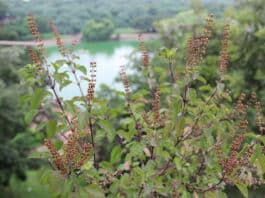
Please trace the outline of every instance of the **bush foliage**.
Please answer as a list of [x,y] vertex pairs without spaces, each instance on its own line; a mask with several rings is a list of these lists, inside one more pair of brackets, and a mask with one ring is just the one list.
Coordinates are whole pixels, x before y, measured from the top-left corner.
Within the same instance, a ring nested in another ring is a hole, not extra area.
[[[115,109],[111,106],[106,98],[98,98],[95,94],[96,72],[96,63],[91,61],[89,70],[84,66],[76,64],[76,56],[65,48],[61,42],[57,42],[64,59],[49,63],[45,60],[43,44],[34,19],[31,15],[29,21],[32,32],[38,44],[37,53],[31,49],[32,64],[21,70],[26,83],[32,88],[30,95],[24,97],[27,104],[31,107],[31,111],[27,112],[27,117],[33,119],[41,107],[46,103],[55,99],[56,103],[53,108],[56,118],[40,124],[46,128],[46,137],[44,143],[48,149],[40,153],[32,153],[30,157],[40,157],[50,161],[51,169],[44,169],[41,180],[44,184],[48,184],[55,196],[68,197],[180,197],[226,197],[224,190],[226,185],[235,185],[244,196],[248,197],[248,187],[264,184],[265,159],[264,138],[264,121],[261,104],[254,93],[249,96],[242,93],[233,108],[232,99],[226,87],[228,56],[228,43],[230,29],[228,25],[224,27],[220,61],[217,71],[218,75],[213,88],[201,74],[214,19],[210,15],[201,34],[197,34],[188,40],[185,66],[176,68],[173,61],[177,50],[165,48],[161,50],[160,58],[168,62],[168,66],[164,68],[151,66],[144,42],[140,39],[140,46],[143,62],[140,70],[147,84],[135,92],[126,74],[126,67],[122,65],[120,74],[125,90],[124,92],[117,91],[118,98],[124,98],[124,103],[115,104]],[[65,100],[59,96],[60,90],[71,83],[75,83],[81,94],[69,100]],[[87,81],[88,86],[87,91],[82,90],[80,84],[81,80]],[[256,116],[253,123],[248,119],[254,112]],[[61,39],[55,33],[57,41]],[[77,72],[82,74],[78,79]]]
[[112,21],[110,19],[106,18],[103,18],[99,20],[95,20],[91,19],[87,21],[83,29],[83,39],[86,41],[95,41],[104,40],[108,40],[114,31],[114,25]]
[[1,152],[0,159],[0,185],[1,195],[5,194],[3,188],[9,185],[10,179],[13,175],[22,180],[26,179],[25,171],[29,168],[34,168],[34,163],[36,166],[35,159],[31,165],[31,160],[26,158],[28,152],[36,146],[41,143],[41,138],[37,138],[28,128],[28,123],[23,119],[24,117],[23,113],[27,109],[19,105],[19,98],[23,96],[27,92],[25,87],[20,84],[20,79],[17,71],[31,61],[23,49],[16,47],[0,47],[0,60],[1,64],[0,71],[0,125],[0,148]]

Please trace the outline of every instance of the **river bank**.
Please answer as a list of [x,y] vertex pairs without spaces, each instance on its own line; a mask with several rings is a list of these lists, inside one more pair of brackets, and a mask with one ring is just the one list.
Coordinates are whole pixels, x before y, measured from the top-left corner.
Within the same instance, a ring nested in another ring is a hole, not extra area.
[[[0,40],[0,46],[35,46],[37,45],[35,41],[16,41]],[[109,39],[112,40],[127,41],[136,40],[134,41],[138,40],[139,33],[131,33],[129,34],[121,34],[117,36],[113,36]],[[62,39],[64,44],[68,45],[69,44],[76,43],[80,43],[82,39],[82,34],[78,34],[74,35],[69,35]],[[143,39],[146,40],[154,39],[158,39],[159,35],[156,33],[141,33]],[[44,46],[49,47],[56,46],[56,40],[54,39],[44,39],[43,42]]]

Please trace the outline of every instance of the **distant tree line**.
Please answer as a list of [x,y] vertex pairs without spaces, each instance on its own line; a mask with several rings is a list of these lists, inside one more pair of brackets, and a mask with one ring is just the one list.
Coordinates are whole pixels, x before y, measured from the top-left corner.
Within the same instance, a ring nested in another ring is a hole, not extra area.
[[[181,11],[188,9],[190,6],[190,2],[182,0],[181,1],[169,0],[144,0],[146,1],[138,0],[131,1],[123,0],[114,0],[110,1],[106,0],[100,0],[96,1],[88,0],[47,0],[43,1],[37,0],[26,2],[19,0],[8,0],[7,4],[9,8],[8,14],[13,16],[24,17],[29,13],[31,13],[37,16],[47,16],[55,21],[60,31],[65,34],[73,34],[81,32],[85,23],[86,23],[88,19],[98,20],[102,18],[108,18],[113,21],[116,27],[130,27],[142,30],[143,31],[148,31],[153,30],[153,22],[168,17],[172,16]],[[209,8],[209,12],[222,13],[223,9],[232,2],[227,0],[213,3],[210,1],[204,0],[204,5]]]

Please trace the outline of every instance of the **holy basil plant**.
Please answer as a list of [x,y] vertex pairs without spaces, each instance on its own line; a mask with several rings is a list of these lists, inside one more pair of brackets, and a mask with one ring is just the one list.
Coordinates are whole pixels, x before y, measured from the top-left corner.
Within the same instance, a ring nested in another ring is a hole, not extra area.
[[[50,162],[50,168],[44,168],[40,179],[43,184],[47,184],[55,197],[189,197],[226,197],[225,186],[236,186],[244,197],[248,197],[248,187],[264,184],[265,156],[264,118],[262,112],[262,106],[254,92],[250,95],[242,93],[234,106],[226,85],[228,60],[229,24],[224,27],[222,43],[220,50],[220,61],[217,71],[219,75],[213,88],[201,74],[213,23],[213,16],[209,15],[203,32],[195,35],[187,41],[186,66],[175,65],[175,59],[177,50],[164,48],[159,51],[160,58],[168,62],[168,67],[160,67],[158,63],[151,62],[142,37],[139,37],[143,63],[138,67],[143,79],[141,88],[134,88],[126,73],[126,66],[121,66],[120,76],[124,86],[124,91],[116,91],[110,94],[114,99],[97,97],[95,91],[97,62],[91,62],[89,67],[77,64],[78,57],[74,55],[72,47],[69,51],[63,44],[60,36],[55,26],[50,23],[63,59],[49,63],[45,57],[44,46],[33,16],[29,16],[28,20],[31,31],[36,41],[37,47],[29,50],[33,63],[20,70],[25,82],[30,88],[30,94],[23,97],[23,101],[31,107],[31,111],[26,112],[26,117],[29,122],[33,122],[45,106],[50,105],[51,109],[51,115],[41,119],[36,128],[45,135],[44,141],[45,149],[39,149],[39,153],[31,153],[29,157],[36,158],[42,158]],[[63,99],[59,92],[70,84],[75,84],[81,95],[69,99]],[[83,90],[80,82],[87,82],[87,89]]]

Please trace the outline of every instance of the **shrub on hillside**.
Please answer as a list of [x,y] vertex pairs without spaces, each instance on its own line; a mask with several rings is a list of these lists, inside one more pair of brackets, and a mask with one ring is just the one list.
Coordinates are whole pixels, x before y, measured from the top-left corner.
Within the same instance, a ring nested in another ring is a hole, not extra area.
[[[225,84],[227,78],[229,25],[224,28],[218,75],[215,86],[211,87],[200,73],[211,33],[212,21],[211,15],[202,33],[190,39],[187,46],[186,64],[184,68],[173,69],[175,50],[165,48],[160,52],[161,58],[168,60],[168,68],[160,68],[149,65],[149,56],[142,40],[140,44],[143,63],[141,70],[147,87],[134,92],[126,73],[126,69],[123,65],[120,72],[125,91],[116,93],[125,99],[123,104],[117,104],[115,109],[109,108],[106,98],[97,98],[95,94],[96,72],[96,63],[91,61],[89,71],[75,62],[75,56],[66,50],[61,42],[57,42],[64,58],[49,64],[45,58],[43,46],[34,19],[30,16],[29,21],[34,36],[39,45],[38,49],[39,57],[31,50],[33,63],[21,71],[25,78],[27,84],[35,87],[27,101],[33,109],[27,114],[34,114],[40,105],[55,98],[57,106],[54,110],[57,115],[56,119],[49,120],[46,124],[47,138],[44,142],[47,148],[46,152],[38,155],[50,161],[52,168],[44,170],[41,179],[43,183],[49,185],[55,196],[67,197],[71,195],[81,197],[219,197],[226,197],[224,191],[225,185],[235,185],[246,198],[248,194],[248,187],[264,183],[265,140],[263,135],[264,129],[264,118],[262,112],[262,106],[254,93],[249,96],[242,93],[233,108],[231,98]],[[63,100],[59,95],[59,90],[65,87],[70,83],[75,83],[81,95],[69,100]],[[256,114],[256,134],[250,131],[248,120],[249,115],[253,110]],[[80,83],[81,79],[87,81],[88,86],[87,91],[82,90]],[[82,73],[82,78],[78,79],[77,71]],[[60,70],[67,66],[69,70]],[[194,89],[194,83],[198,88]]]
[[105,40],[109,39],[112,34],[114,30],[114,25],[112,21],[110,19],[106,18],[101,18],[103,19],[97,20],[92,19],[88,20],[83,29],[83,39],[86,41],[96,41]]

